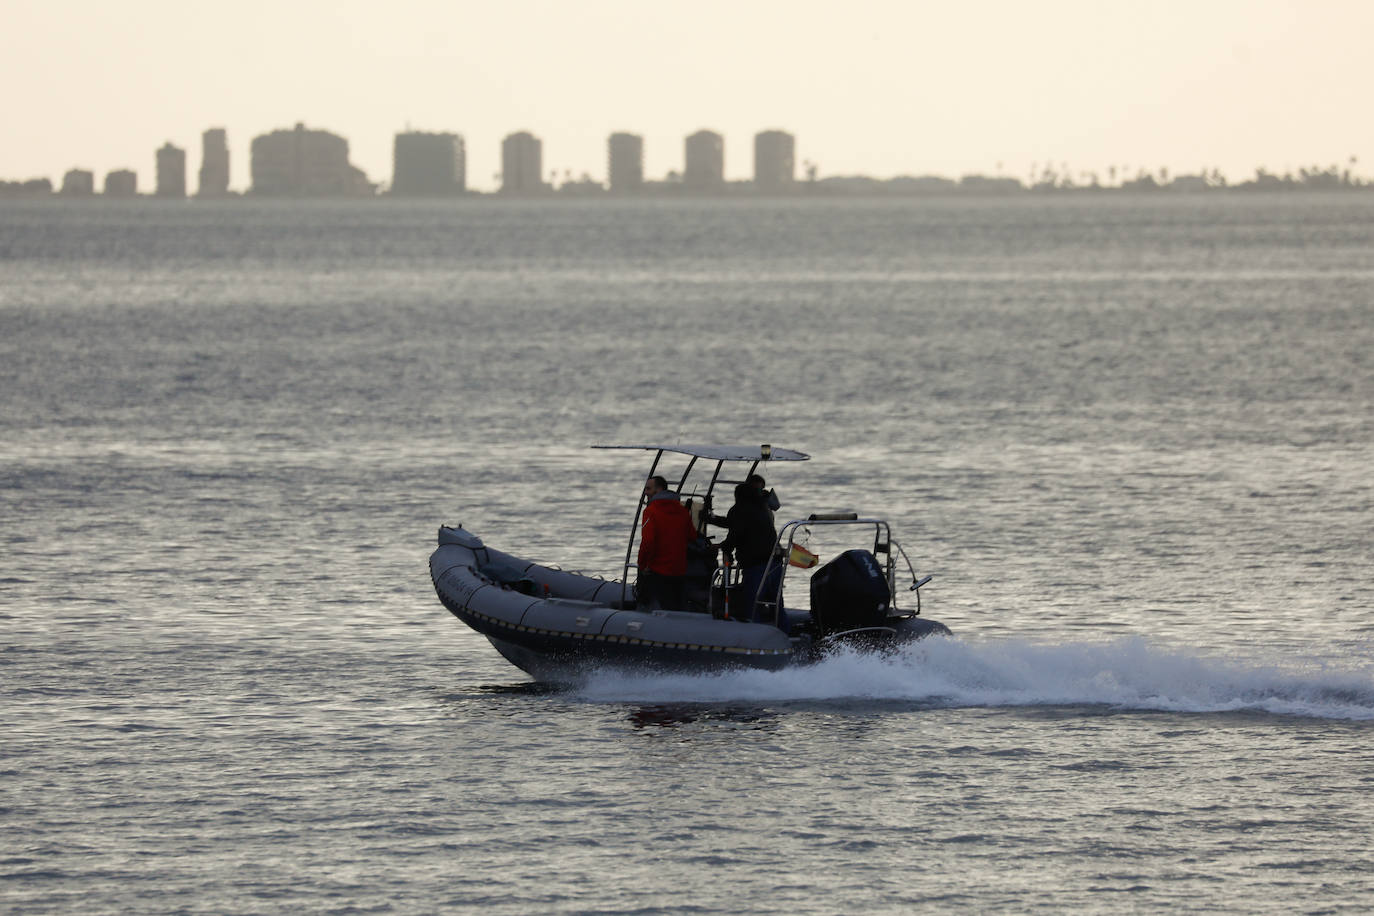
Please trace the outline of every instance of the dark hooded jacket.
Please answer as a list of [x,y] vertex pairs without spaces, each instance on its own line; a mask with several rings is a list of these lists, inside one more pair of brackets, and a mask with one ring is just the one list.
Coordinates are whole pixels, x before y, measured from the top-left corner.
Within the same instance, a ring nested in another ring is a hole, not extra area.
[[745,484],[738,484],[735,489],[735,503],[727,513],[725,523],[729,533],[720,546],[722,550],[734,553],[740,566],[747,567],[763,564],[770,559],[777,537],[772,515],[767,503],[767,493]]

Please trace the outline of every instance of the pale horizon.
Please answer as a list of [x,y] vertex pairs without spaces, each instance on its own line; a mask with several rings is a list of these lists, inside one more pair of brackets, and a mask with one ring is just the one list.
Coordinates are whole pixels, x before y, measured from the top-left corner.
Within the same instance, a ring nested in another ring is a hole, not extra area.
[[821,176],[1000,175],[1025,180],[1048,164],[1073,174],[1169,170],[1171,176],[1217,170],[1236,183],[1264,168],[1277,174],[1333,165],[1362,175],[1374,157],[1374,127],[1365,109],[1374,69],[1362,45],[1374,28],[1374,6],[1345,0],[1129,4],[1060,0],[1032,5],[994,1],[968,4],[772,2],[645,6],[628,2],[467,4],[427,0],[270,3],[248,0],[215,8],[152,0],[120,5],[10,0],[0,41],[0,75],[9,91],[0,180],[59,179],[69,169],[134,169],[142,190],[152,190],[154,150],[167,141],[187,150],[188,183],[194,190],[204,129],[223,126],[229,134],[232,188],[247,189],[251,138],[300,123],[347,138],[352,161],[374,182],[389,183],[394,134],[408,129],[458,133],[466,140],[468,187],[494,190],[502,138],[524,129],[543,140],[544,171],[605,180],[607,135],[624,130],[644,137],[646,179],[682,169],[683,139],[703,127],[724,135],[727,179],[751,178],[753,135],[776,128],[795,135],[798,178],[812,162]]

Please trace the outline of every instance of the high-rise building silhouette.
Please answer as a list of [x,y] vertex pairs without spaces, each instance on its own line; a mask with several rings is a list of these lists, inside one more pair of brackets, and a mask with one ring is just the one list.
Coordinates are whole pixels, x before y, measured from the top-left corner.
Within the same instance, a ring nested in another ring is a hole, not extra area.
[[160,197],[181,198],[186,197],[186,155],[184,150],[168,142],[156,152],[156,195]]
[[252,194],[267,196],[368,196],[374,193],[374,187],[363,172],[349,162],[347,140],[323,130],[308,129],[299,122],[294,129],[281,129],[254,138],[251,145]]
[[205,197],[222,197],[227,195],[230,175],[229,156],[226,131],[222,128],[211,128],[202,133],[202,161],[199,173],[198,196]]
[[615,193],[630,193],[640,190],[643,185],[643,140],[640,136],[623,132],[610,134],[608,141],[608,177],[610,192]]
[[542,192],[547,188],[542,177],[542,142],[528,132],[522,131],[508,135],[502,142],[502,193],[529,194]]
[[65,173],[60,191],[61,195],[79,197],[92,196],[94,192],[94,173],[88,170],[74,168]]
[[419,196],[448,196],[465,193],[466,188],[465,144],[462,136],[450,133],[405,132],[395,135],[391,192],[396,195]]
[[131,198],[137,196],[137,176],[134,171],[127,169],[109,171],[105,178],[103,195],[107,197]]
[[795,180],[795,141],[792,135],[778,130],[768,130],[756,134],[754,145],[754,182],[757,189],[765,191],[781,191],[791,189]]
[[39,179],[20,180],[14,181],[0,180],[0,197],[47,197],[53,193],[53,186],[51,180],[47,178],[37,178]]
[[723,138],[720,134],[707,130],[701,130],[688,136],[685,141],[683,183],[686,188],[697,191],[718,189],[724,185],[724,165]]

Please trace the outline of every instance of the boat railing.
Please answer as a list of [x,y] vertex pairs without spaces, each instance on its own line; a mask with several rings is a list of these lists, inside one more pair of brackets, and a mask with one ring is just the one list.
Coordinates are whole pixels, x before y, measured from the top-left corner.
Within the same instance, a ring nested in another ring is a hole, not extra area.
[[873,527],[872,552],[882,565],[889,594],[890,612],[897,612],[897,556],[900,556],[913,583],[909,588],[917,594],[916,616],[920,614],[920,587],[930,580],[930,575],[918,580],[913,564],[901,545],[892,537],[890,523],[885,519],[860,516],[855,512],[814,513],[804,519],[796,519],[785,523],[780,531],[774,553],[762,577],[758,593],[755,597],[756,606],[771,613],[775,625],[782,626],[783,598],[794,547],[803,546],[798,539],[804,533],[809,536],[813,529],[832,527]]
[[[728,561],[723,561],[712,571],[708,594],[708,607],[713,617],[732,619],[730,599],[732,592],[739,580],[738,568]],[[717,595],[720,599],[720,606],[716,605]]]
[[[698,465],[701,455],[691,455],[684,469],[675,478],[665,476],[672,490],[689,503],[695,503],[694,507],[690,506],[699,535],[705,536],[709,524],[716,523],[712,511],[714,494],[718,485],[742,482],[722,479],[721,474],[727,461],[747,463],[748,470],[743,479],[753,474],[761,462],[768,461],[772,456],[772,447],[765,445],[760,447],[758,456],[722,458],[709,456]],[[641,533],[641,520],[646,502],[642,495],[637,503],[628,538],[622,576],[621,605],[629,604],[632,570],[638,572],[634,557],[635,545]],[[665,453],[670,448],[659,448],[654,450],[654,457],[645,478],[653,477],[660,472]],[[709,478],[703,491],[700,487],[700,479],[709,472]],[[689,481],[698,481],[691,493],[686,492]],[[785,460],[803,460],[807,457],[802,455]]]

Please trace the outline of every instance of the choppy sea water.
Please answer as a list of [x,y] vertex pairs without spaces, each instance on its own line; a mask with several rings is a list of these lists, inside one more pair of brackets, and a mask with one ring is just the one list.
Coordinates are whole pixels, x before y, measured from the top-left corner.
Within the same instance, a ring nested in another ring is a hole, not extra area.
[[[7,203],[0,207],[0,698],[0,906],[13,912],[599,912],[1098,911],[1359,912],[1374,903],[1369,836],[1374,766],[1374,536],[1374,201],[1348,194],[1011,200],[399,204]],[[493,545],[580,570],[617,573],[644,466],[593,442],[770,442],[811,452],[812,462],[769,469],[786,511],[854,507],[886,514],[923,574],[924,611],[956,632],[887,658],[840,654],[811,669],[696,677],[597,676],[567,691],[535,685],[438,606],[425,567],[438,524],[463,522]]]

